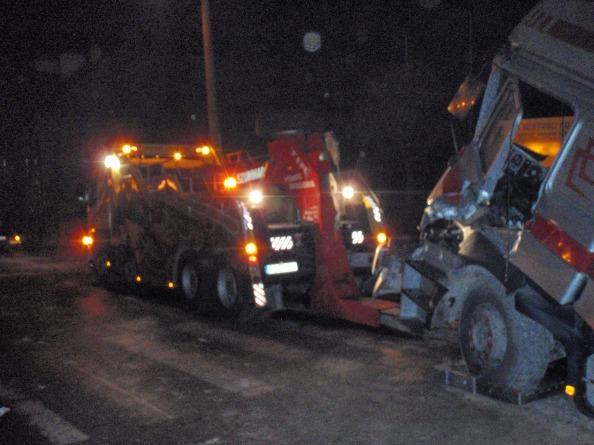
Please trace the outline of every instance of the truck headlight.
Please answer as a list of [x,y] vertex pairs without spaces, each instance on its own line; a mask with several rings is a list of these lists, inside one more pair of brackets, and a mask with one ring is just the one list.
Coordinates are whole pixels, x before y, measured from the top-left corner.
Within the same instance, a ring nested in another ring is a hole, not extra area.
[[250,204],[257,205],[262,203],[263,199],[263,195],[262,191],[258,189],[254,189],[249,192],[248,196],[248,200]]

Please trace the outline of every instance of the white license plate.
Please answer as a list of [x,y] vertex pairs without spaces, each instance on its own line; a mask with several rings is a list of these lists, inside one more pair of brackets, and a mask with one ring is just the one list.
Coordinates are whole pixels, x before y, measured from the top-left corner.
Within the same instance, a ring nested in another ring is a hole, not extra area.
[[297,272],[299,269],[297,262],[294,261],[292,262],[274,263],[265,265],[264,270],[267,275],[273,275],[291,273]]

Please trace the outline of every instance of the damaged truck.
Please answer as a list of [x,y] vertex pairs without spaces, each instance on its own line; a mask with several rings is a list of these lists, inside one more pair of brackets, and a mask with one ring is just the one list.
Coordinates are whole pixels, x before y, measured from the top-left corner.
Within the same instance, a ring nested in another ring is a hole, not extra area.
[[[420,225],[420,245],[404,263],[401,279],[400,321],[412,330],[449,335],[458,341],[468,371],[494,391],[525,393],[536,392],[549,368],[561,364],[566,394],[573,397],[580,412],[594,417],[594,2],[582,0],[546,1],[539,3],[512,32],[508,43],[493,60],[471,142],[457,152],[430,195]],[[461,88],[448,109],[453,113],[462,113],[478,103],[474,88]]]

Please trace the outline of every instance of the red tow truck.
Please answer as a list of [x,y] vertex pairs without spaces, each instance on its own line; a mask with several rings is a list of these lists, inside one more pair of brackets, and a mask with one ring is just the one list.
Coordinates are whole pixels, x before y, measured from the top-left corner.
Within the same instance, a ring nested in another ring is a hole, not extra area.
[[266,303],[263,308],[269,310],[302,309],[374,327],[383,325],[406,330],[397,320],[397,302],[385,299],[372,298],[370,290],[372,262],[375,249],[386,245],[389,241],[379,200],[357,172],[338,170],[338,143],[331,132],[310,134],[300,131],[286,131],[278,134],[268,145],[269,160],[237,174],[239,193],[243,195],[250,212],[261,216],[257,219],[267,225],[256,229],[262,276],[266,292]]

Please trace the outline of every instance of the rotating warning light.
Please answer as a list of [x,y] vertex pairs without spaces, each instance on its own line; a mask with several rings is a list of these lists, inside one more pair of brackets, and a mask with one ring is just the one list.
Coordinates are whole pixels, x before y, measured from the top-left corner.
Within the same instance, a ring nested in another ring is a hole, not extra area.
[[209,155],[211,153],[211,149],[209,146],[205,145],[204,146],[198,147],[195,148],[196,153],[205,156]]

